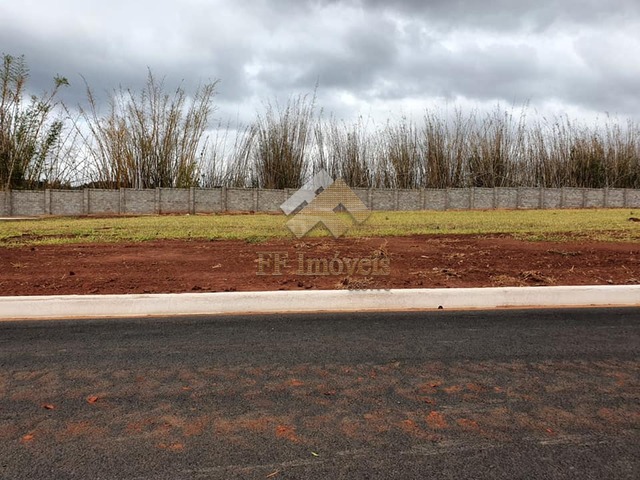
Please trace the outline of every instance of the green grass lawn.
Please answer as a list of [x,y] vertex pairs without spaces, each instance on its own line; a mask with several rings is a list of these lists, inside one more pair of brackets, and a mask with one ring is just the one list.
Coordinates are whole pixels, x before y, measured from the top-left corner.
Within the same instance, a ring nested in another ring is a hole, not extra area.
[[[640,223],[629,221],[629,217],[639,217],[640,212],[627,209],[584,209],[580,210],[552,210],[468,211],[373,212],[367,221],[350,229],[346,237],[398,236],[418,234],[511,234],[518,238],[533,240],[566,240],[570,239],[608,241],[640,241]],[[283,215],[254,214],[242,215],[153,216],[97,218],[47,218],[13,221],[0,221],[0,247],[40,244],[62,244],[90,242],[146,241],[160,239],[233,239],[257,242],[272,238],[294,238],[285,225],[287,218]],[[330,235],[322,228],[318,228],[310,234],[316,236]]]

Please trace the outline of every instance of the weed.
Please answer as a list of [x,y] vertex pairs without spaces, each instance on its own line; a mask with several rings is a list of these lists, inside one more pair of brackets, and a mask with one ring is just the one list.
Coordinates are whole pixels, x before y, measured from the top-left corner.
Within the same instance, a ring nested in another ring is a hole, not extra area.
[[520,273],[520,277],[526,282],[541,285],[551,285],[555,284],[555,278],[547,276],[538,271],[525,271]]
[[371,287],[374,283],[373,279],[369,277],[358,278],[354,278],[350,276],[345,277],[336,284],[336,289],[359,290],[365,290]]
[[389,258],[388,244],[388,240],[384,240],[384,241],[376,250],[375,248],[372,254],[372,257],[381,259],[385,258]]

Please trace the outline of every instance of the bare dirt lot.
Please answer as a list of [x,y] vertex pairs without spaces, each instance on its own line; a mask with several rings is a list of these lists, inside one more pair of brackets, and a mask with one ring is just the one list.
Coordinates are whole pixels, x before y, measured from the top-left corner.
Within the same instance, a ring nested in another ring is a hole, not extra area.
[[258,243],[239,241],[164,240],[147,242],[27,246],[18,248],[0,248],[0,295],[106,294],[280,290],[463,287],[567,285],[640,284],[640,246],[636,243],[620,243],[572,241],[566,242],[533,242],[514,239],[509,236],[426,235],[422,236],[349,239],[316,238],[297,241],[279,239]]

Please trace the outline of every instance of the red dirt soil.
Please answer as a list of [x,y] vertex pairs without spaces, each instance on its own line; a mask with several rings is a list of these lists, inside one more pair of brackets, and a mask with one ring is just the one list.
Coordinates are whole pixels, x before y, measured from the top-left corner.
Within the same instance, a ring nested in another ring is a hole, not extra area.
[[[434,235],[422,236],[352,239],[315,238],[296,241],[282,239],[259,243],[239,241],[155,241],[140,243],[73,244],[0,249],[0,295],[110,294],[325,289],[346,289],[565,285],[640,284],[640,245],[635,243],[533,242],[517,240],[507,236]],[[325,275],[300,275],[297,270],[299,254],[304,254],[306,270],[308,259],[324,259],[318,263],[324,268],[324,260],[334,268]],[[273,253],[288,254],[288,262],[279,275],[273,275]],[[258,275],[261,251],[264,275]],[[388,275],[383,275],[388,261]],[[339,261],[330,262],[335,256]]]

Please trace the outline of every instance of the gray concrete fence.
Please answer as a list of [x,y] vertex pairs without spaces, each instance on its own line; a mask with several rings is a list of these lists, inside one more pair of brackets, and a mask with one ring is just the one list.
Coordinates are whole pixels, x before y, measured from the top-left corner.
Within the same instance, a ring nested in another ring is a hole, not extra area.
[[[235,211],[278,212],[281,205],[296,189],[276,190],[229,188],[223,187],[211,189],[129,189],[111,190],[89,189],[80,190],[0,191],[0,217],[56,215],[64,216],[118,214],[209,213]],[[546,209],[569,208],[640,208],[640,190],[626,189],[535,188],[512,188],[417,189],[413,190],[369,189],[353,189],[371,210],[456,210],[481,209]]]

